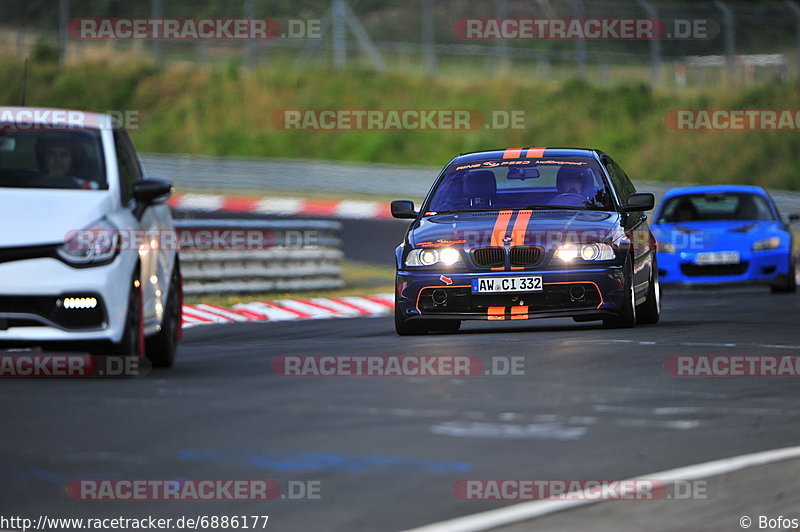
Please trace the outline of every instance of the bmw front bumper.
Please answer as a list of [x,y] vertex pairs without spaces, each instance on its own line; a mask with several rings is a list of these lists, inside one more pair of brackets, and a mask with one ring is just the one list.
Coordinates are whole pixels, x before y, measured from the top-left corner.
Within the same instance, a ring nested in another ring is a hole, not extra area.
[[[467,272],[451,273],[439,271],[398,271],[396,278],[396,302],[398,311],[407,319],[449,319],[503,321],[551,317],[594,317],[598,319],[619,314],[625,301],[623,266],[604,266],[598,268],[527,271]],[[542,291],[478,293],[473,291],[473,280],[483,278],[530,277],[542,276]]]

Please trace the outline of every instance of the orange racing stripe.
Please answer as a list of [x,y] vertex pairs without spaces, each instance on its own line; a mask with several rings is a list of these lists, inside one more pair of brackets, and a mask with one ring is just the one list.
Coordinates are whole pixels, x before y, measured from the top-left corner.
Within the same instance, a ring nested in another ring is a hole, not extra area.
[[514,211],[500,211],[498,215],[492,232],[491,241],[491,246],[503,246],[502,238],[504,238],[506,230],[513,212]]
[[505,307],[488,307],[487,312],[487,320],[505,320]]
[[506,149],[503,154],[503,159],[515,159],[520,158],[520,156],[522,149]]
[[544,156],[544,150],[547,148],[529,148],[527,151],[526,157],[529,158],[540,158]]
[[511,309],[511,320],[524,320],[528,319],[528,312],[529,306],[512,306]]
[[512,230],[512,239],[511,246],[519,246],[524,245],[528,224],[533,211],[529,210],[522,210],[518,212],[517,217]]

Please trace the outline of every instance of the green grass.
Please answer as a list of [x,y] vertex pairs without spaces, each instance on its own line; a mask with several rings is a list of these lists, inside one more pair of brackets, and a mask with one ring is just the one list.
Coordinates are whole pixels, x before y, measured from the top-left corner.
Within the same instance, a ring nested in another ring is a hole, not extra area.
[[[95,61],[62,67],[48,63],[32,64],[27,104],[98,110],[139,110],[142,127],[132,132],[139,149],[145,152],[188,153],[229,156],[306,158],[442,166],[456,153],[487,148],[531,145],[597,147],[614,156],[635,180],[707,183],[746,183],[786,189],[800,189],[800,135],[796,132],[687,132],[667,130],[663,122],[667,110],[685,108],[800,108],[800,93],[796,85],[775,83],[733,92],[722,89],[707,92],[667,90],[655,93],[639,81],[601,87],[574,80],[542,83],[507,69],[490,76],[427,78],[410,70],[377,75],[363,69],[299,71],[278,60],[269,66],[245,73],[231,63],[206,66],[177,63],[161,71],[148,64]],[[276,110],[289,109],[472,109],[487,114],[494,110],[517,110],[525,112],[524,129],[453,131],[284,131],[273,126],[271,119]],[[20,101],[22,64],[11,59],[0,62],[0,105],[14,105]]]
[[186,296],[185,304],[207,303],[228,307],[238,303],[296,298],[327,297],[360,296],[384,293],[394,293],[394,268],[353,261],[345,261],[342,265],[343,271],[342,278],[345,284],[343,288],[323,291],[277,292],[254,294]]

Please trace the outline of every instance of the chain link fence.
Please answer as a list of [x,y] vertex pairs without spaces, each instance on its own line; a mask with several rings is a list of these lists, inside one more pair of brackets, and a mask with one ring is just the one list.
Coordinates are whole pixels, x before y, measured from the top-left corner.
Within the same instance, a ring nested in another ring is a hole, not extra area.
[[[275,63],[307,68],[361,66],[381,70],[387,68],[417,70],[431,76],[488,75],[500,71],[541,79],[556,80],[581,77],[600,84],[632,79],[668,87],[699,87],[726,84],[739,86],[795,78],[800,72],[800,8],[795,1],[764,1],[662,2],[654,0],[497,0],[481,2],[466,0],[304,0],[295,2],[270,0],[156,0],[134,3],[111,0],[5,0],[0,6],[0,54],[20,58],[30,55],[38,42],[49,42],[58,47],[62,61],[89,59],[106,53],[129,54],[159,63],[176,61],[215,62],[237,62],[248,66]],[[74,39],[67,30],[70,21],[89,18],[217,18],[270,18],[280,25],[281,36],[266,40],[119,40],[101,42]],[[660,19],[665,30],[661,39],[465,39],[458,29],[465,19],[611,19]]]

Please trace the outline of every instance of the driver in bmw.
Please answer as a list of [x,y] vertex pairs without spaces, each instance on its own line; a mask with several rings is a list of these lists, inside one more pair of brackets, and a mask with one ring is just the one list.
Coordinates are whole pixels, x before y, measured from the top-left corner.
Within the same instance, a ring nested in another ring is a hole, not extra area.
[[559,169],[557,176],[557,189],[560,194],[576,194],[590,199],[589,195],[594,193],[594,188],[592,185],[594,180],[591,170],[587,168],[564,166]]

